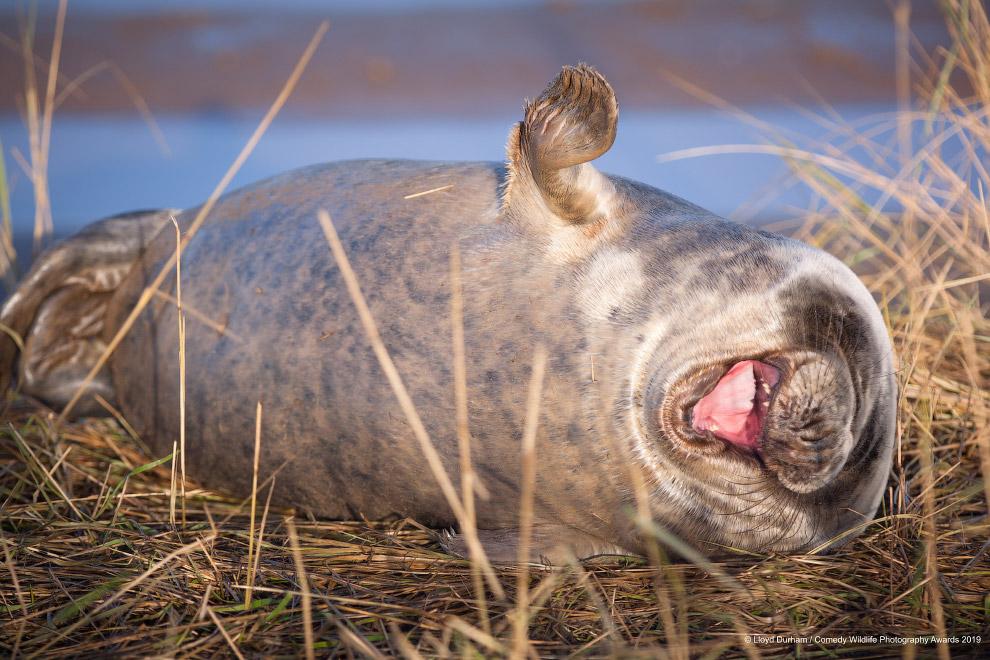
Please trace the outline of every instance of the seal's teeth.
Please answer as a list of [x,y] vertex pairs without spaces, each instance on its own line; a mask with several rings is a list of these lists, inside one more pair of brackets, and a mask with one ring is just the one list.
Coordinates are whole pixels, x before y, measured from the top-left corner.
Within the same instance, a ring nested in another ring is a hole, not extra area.
[[774,387],[779,380],[779,372],[773,367],[755,360],[745,360],[735,364],[719,380],[713,389],[694,404],[690,415],[692,428],[699,433],[710,433],[741,448],[758,450],[763,433],[764,422],[767,418]]

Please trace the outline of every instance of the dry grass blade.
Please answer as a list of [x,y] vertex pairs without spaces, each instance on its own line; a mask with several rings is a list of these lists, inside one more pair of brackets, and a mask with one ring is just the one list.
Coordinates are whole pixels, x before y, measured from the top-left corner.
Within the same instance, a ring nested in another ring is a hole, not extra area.
[[[41,137],[40,150],[46,162],[44,168],[47,168],[47,156],[50,151],[51,125],[55,104],[55,93],[64,29],[67,0],[60,0],[56,16],[55,32],[52,47],[52,54],[50,59],[47,80],[43,116],[41,124]],[[50,208],[49,210],[48,222],[51,223]],[[51,225],[46,229],[51,230]]]
[[221,195],[256,145],[286,101],[329,26],[328,22],[324,21],[317,30],[276,99],[240,153],[200,210],[186,231],[181,244],[169,260],[164,264],[159,273],[152,282],[142,293],[137,304],[107,346],[100,358],[91,369],[59,416],[58,423],[63,423],[89,384],[104,365],[160,286],[176,264],[185,248],[194,237]]
[[369,341],[410,425],[434,476],[441,488],[449,505],[460,525],[471,552],[471,556],[481,563],[490,588],[500,600],[504,598],[504,592],[487,558],[459,497],[400,377],[377,330],[375,322],[361,292],[359,284],[328,213],[324,210],[319,210],[318,218],[358,313]]
[[227,643],[230,649],[239,660],[244,660],[244,656],[239,650],[230,635],[213,609],[208,605],[204,604],[204,609],[212,620]]
[[349,648],[356,651],[361,657],[371,658],[373,660],[385,660],[386,656],[370,645],[368,641],[358,635],[342,624],[338,624],[339,633],[345,645]]
[[46,214],[49,210],[48,188],[43,165],[45,159],[41,151],[42,134],[44,130],[39,117],[37,80],[35,76],[33,46],[33,32],[36,7],[32,6],[32,15],[29,19],[27,31],[21,35],[22,53],[25,65],[25,111],[28,127],[28,134],[32,165],[25,168],[33,184],[35,208],[33,254],[37,254],[41,248],[45,229],[47,225]]
[[[471,529],[467,533],[473,536],[477,535],[475,508],[475,494],[478,489],[471,459],[471,441],[469,427],[465,346],[463,321],[462,270],[459,245],[453,242],[450,251],[451,303],[452,313],[452,339],[454,355],[454,372],[456,420],[462,484],[461,489],[465,512],[464,523]],[[491,629],[481,570],[483,560],[479,557],[472,557],[471,569],[481,626],[486,634],[491,634]]]
[[186,478],[186,368],[185,339],[186,321],[182,304],[181,281],[181,229],[175,217],[171,215],[171,221],[175,228],[176,242],[176,300],[178,331],[179,401],[180,433],[178,447],[180,468],[182,499],[182,525],[185,526],[186,518],[186,510],[185,506],[186,498],[185,488]]
[[297,580],[302,592],[302,621],[306,660],[311,660],[315,659],[312,614],[312,597],[310,593],[309,581],[307,577],[305,566],[299,545],[297,530],[293,518],[288,518],[286,522],[292,555],[296,571]]
[[444,191],[453,188],[453,184],[447,185],[431,189],[410,194],[404,196],[403,199],[408,200],[432,194],[438,192]]
[[518,559],[520,566],[517,582],[516,603],[516,613],[513,625],[513,639],[511,657],[516,658],[526,657],[530,654],[528,634],[528,625],[530,614],[529,589],[529,571],[536,469],[536,437],[538,428],[540,401],[542,395],[547,357],[546,347],[540,345],[535,348],[525,414],[525,421],[522,442],[522,487],[520,497],[520,510]]
[[[221,324],[215,321],[202,312],[184,303],[182,307],[183,311],[183,317],[192,316],[212,329],[220,335],[224,335],[236,342],[240,343],[244,343],[244,338]],[[174,305],[179,306],[178,298],[158,289],[154,295]]]
[[[17,257],[13,242],[13,228],[10,201],[10,190],[8,185],[3,143],[0,139],[0,282],[7,291],[12,291],[16,285],[19,273]],[[0,331],[12,332],[8,329],[0,328]]]
[[[248,571],[247,581],[248,585],[245,597],[245,609],[249,609],[252,598],[252,592],[254,581],[253,559],[255,550],[254,543],[258,482],[259,460],[260,456],[262,405],[260,399],[257,404],[254,450],[253,459],[252,488],[250,500],[251,504],[250,513],[249,544],[246,564]],[[260,554],[260,536],[258,550]]]
[[398,649],[401,656],[410,660],[422,660],[423,657],[401,632],[393,622],[389,627],[392,641]]

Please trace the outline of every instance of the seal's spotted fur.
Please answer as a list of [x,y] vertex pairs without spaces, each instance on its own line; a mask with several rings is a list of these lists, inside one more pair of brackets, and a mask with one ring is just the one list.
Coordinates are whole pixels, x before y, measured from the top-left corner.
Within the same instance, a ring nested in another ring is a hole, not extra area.
[[[454,412],[448,254],[455,241],[462,254],[472,462],[489,498],[477,501],[478,527],[492,559],[515,560],[524,400],[533,349],[539,343],[549,348],[539,436],[533,555],[556,559],[562,545],[581,557],[603,552],[644,552],[629,511],[647,509],[658,524],[716,556],[728,546],[761,552],[799,552],[832,542],[873,515],[886,480],[894,432],[895,387],[890,342],[875,304],[861,283],[836,259],[805,245],[725,221],[668,193],[596,170],[589,161],[607,151],[615,137],[618,107],[606,80],[589,66],[567,67],[531,105],[509,139],[507,164],[369,160],[315,165],[255,184],[222,197],[182,257],[182,301],[187,310],[187,467],[207,486],[248,494],[251,483],[256,402],[265,400],[259,477],[275,476],[275,499],[332,518],[409,516],[442,528],[455,523],[373,356],[315,217],[324,208],[333,218],[387,346],[454,481],[459,467]],[[141,231],[167,223],[167,212],[97,223],[42,257],[0,312],[0,322],[46,343],[28,343],[19,379],[24,390],[58,404],[80,368],[92,363],[92,351],[37,352],[60,342],[100,341],[115,332],[175,247],[171,224],[151,241]],[[156,451],[168,454],[179,432],[176,306],[166,294],[154,297],[119,348],[99,385]],[[735,364],[757,364],[775,375],[753,405],[769,404],[741,443],[690,419],[699,400],[717,423],[732,407],[711,394]],[[0,334],[0,374],[10,375],[17,347]],[[113,280],[130,268],[120,286],[80,288],[80,283]],[[176,216],[183,228],[198,214],[194,208]],[[39,379],[28,372],[41,362],[49,375]]]

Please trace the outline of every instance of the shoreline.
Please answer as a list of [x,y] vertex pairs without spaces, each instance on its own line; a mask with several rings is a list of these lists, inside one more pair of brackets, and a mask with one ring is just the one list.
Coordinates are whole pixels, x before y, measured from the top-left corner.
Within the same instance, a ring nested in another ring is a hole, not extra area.
[[[153,113],[236,116],[268,105],[318,22],[329,18],[331,27],[285,110],[294,114],[320,118],[450,116],[489,117],[518,112],[523,97],[536,94],[561,65],[587,61],[608,77],[624,109],[687,109],[706,105],[671,81],[674,75],[727,102],[742,106],[893,101],[896,97],[894,67],[894,20],[885,3],[864,3],[857,0],[812,0],[796,3],[773,0],[675,0],[663,2],[579,3],[557,1],[536,5],[390,13],[289,13],[176,11],[172,13],[119,15],[84,12],[69,3],[60,68],[65,81],[102,66],[59,110],[74,113],[133,112],[134,102],[108,61],[136,88]],[[0,115],[18,112],[17,97],[23,97],[24,70],[18,54],[5,47],[0,55],[14,66],[0,66]],[[911,27],[915,39],[927,51],[949,40],[940,13],[928,4],[912,8]],[[50,52],[54,18],[45,14],[38,21],[35,51],[43,60]],[[16,42],[19,32],[17,17],[0,13],[0,32]]]

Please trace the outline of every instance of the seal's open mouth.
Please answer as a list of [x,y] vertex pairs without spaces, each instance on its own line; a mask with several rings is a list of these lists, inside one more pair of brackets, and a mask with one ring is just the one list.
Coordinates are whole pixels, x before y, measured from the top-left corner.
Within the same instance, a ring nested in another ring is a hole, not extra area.
[[707,431],[741,448],[754,451],[758,450],[768,412],[773,389],[780,380],[780,371],[774,367],[755,360],[745,360],[734,365],[718,382],[714,388],[694,405],[691,415],[691,426],[697,432],[703,434]]

